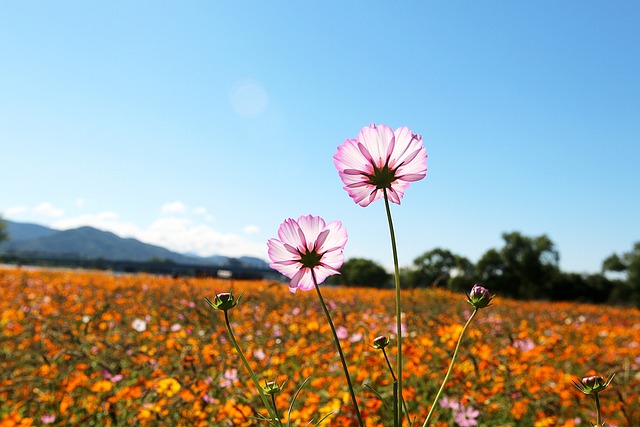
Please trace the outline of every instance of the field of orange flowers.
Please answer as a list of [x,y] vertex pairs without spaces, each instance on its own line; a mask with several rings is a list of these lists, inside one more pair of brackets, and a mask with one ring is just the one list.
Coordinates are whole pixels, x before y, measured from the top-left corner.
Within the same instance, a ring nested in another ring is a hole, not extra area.
[[[0,269],[0,364],[0,426],[60,425],[241,426],[259,425],[254,411],[267,412],[227,338],[222,312],[213,311],[203,299],[233,288],[235,295],[243,293],[241,304],[229,312],[236,336],[261,380],[287,381],[276,399],[281,415],[291,415],[292,425],[304,426],[328,413],[333,413],[322,425],[355,426],[345,382],[326,322],[313,292],[289,293],[286,284],[112,274],[99,272],[35,270],[4,268]],[[468,426],[589,426],[593,420],[593,402],[573,388],[571,381],[596,372],[604,376],[616,371],[613,386],[601,395],[604,418],[610,426],[640,426],[640,314],[639,310],[565,303],[518,302],[496,298],[491,306],[481,311],[469,329],[433,424],[439,427],[460,425],[454,413],[456,407],[471,410]],[[391,380],[381,353],[370,346],[374,337],[395,330],[393,291],[324,287],[323,291],[346,352],[363,415],[368,426],[391,425]],[[430,289],[404,292],[405,330],[405,396],[410,414],[420,426],[447,368],[455,341],[470,310],[463,295]],[[306,378],[310,378],[289,413],[291,399]]]

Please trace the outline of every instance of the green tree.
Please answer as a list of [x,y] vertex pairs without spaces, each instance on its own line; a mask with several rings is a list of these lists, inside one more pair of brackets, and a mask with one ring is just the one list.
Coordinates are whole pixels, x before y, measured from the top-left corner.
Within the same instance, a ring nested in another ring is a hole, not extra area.
[[9,240],[9,236],[7,232],[7,225],[5,221],[3,219],[1,215],[0,218],[0,243],[1,243],[6,240]]
[[578,301],[594,303],[604,303],[608,301],[612,298],[612,292],[618,284],[615,280],[611,280],[602,274],[584,274],[560,272],[555,278],[552,283],[550,299],[560,301]]
[[559,273],[559,254],[553,242],[545,235],[534,237],[527,237],[518,232],[511,232],[502,234],[504,245],[500,250],[491,249],[484,254],[476,265],[477,274],[483,284],[493,290],[504,295],[520,298],[551,298],[553,289],[553,283]]
[[389,286],[391,276],[383,267],[371,260],[360,258],[351,258],[344,263],[340,270],[341,276],[335,276],[338,283],[348,286],[359,286],[381,288]]
[[466,258],[462,256],[455,254],[448,250],[440,248],[435,248],[417,257],[413,262],[413,269],[410,274],[410,285],[415,287],[436,286],[446,286],[451,289],[458,290],[466,288],[468,284],[472,284],[472,276],[474,268],[473,263]]
[[621,255],[614,254],[603,261],[602,269],[604,273],[610,272],[621,273],[625,274],[624,282],[627,289],[625,293],[629,301],[640,308],[640,242],[636,242],[633,247],[632,250]]

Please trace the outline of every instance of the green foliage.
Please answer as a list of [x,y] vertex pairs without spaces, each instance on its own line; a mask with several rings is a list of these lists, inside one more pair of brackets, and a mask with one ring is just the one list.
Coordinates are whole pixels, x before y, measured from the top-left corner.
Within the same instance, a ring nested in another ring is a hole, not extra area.
[[599,303],[603,303],[611,300],[614,296],[614,289],[621,287],[623,283],[612,280],[601,274],[581,274],[560,272],[554,279],[551,284],[550,291],[548,299],[559,301],[577,301]]
[[553,242],[545,235],[534,237],[528,237],[516,232],[502,234],[505,245],[499,250],[491,249],[480,259],[476,266],[476,271],[479,279],[497,293],[517,298],[531,298],[540,297],[547,298],[552,295],[552,284],[560,272],[559,267],[559,254]]
[[351,258],[344,263],[340,270],[341,276],[335,276],[339,284],[349,286],[362,286],[379,288],[388,287],[391,283],[391,276],[383,267],[371,260],[360,258]]
[[639,307],[640,307],[640,241],[634,244],[632,250],[621,255],[614,254],[603,261],[602,272],[611,272],[622,273],[626,276],[624,281],[628,295],[627,301]]
[[1,215],[0,217],[0,244],[4,241],[9,240],[9,236],[7,232],[7,225],[5,221],[3,219]]
[[453,290],[463,290],[473,284],[472,275],[474,267],[472,263],[465,257],[455,254],[448,250],[439,248],[436,248],[423,254],[415,259],[413,263],[414,268],[409,275],[409,286],[414,287],[437,286],[445,286]]

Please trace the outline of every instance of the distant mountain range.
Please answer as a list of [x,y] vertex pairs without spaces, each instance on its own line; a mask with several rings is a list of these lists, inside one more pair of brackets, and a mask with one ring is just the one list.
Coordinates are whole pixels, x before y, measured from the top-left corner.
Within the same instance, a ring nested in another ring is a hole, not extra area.
[[7,227],[7,233],[10,239],[0,244],[0,254],[9,254],[34,257],[62,257],[69,258],[73,257],[86,260],[101,259],[113,261],[133,261],[138,262],[159,261],[169,261],[184,265],[195,265],[225,267],[229,266],[265,269],[269,268],[267,263],[261,259],[247,256],[236,258],[221,256],[201,257],[191,254],[180,254],[155,245],[147,244],[132,238],[121,238],[113,233],[86,226],[62,231],[53,229],[37,224],[21,223],[5,220]]

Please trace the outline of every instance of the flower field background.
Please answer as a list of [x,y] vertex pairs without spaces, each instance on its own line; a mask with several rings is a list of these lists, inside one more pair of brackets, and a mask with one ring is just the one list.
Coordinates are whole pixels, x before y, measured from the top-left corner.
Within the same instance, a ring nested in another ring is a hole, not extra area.
[[[251,426],[260,424],[252,415],[264,408],[252,383],[228,341],[222,314],[211,309],[203,299],[233,288],[235,295],[243,294],[241,303],[229,312],[235,334],[261,381],[287,381],[276,398],[280,412],[286,419],[291,399],[306,378],[310,378],[291,410],[292,425],[304,426],[328,413],[334,412],[322,425],[356,426],[346,386],[328,328],[314,293],[290,293],[287,284],[113,274],[98,272],[36,270],[0,268],[0,363],[0,426],[29,425]],[[467,332],[455,367],[432,426],[588,426],[593,417],[593,402],[573,388],[572,381],[590,374],[617,373],[612,386],[601,395],[604,419],[611,426],[640,426],[640,310],[569,303],[521,302],[498,298],[481,312]],[[345,351],[364,417],[368,426],[392,425],[392,382],[381,353],[370,346],[375,336],[394,333],[394,291],[322,287]],[[457,338],[471,309],[463,295],[435,289],[403,290],[405,352],[404,393],[411,416],[420,426],[444,375]]]

